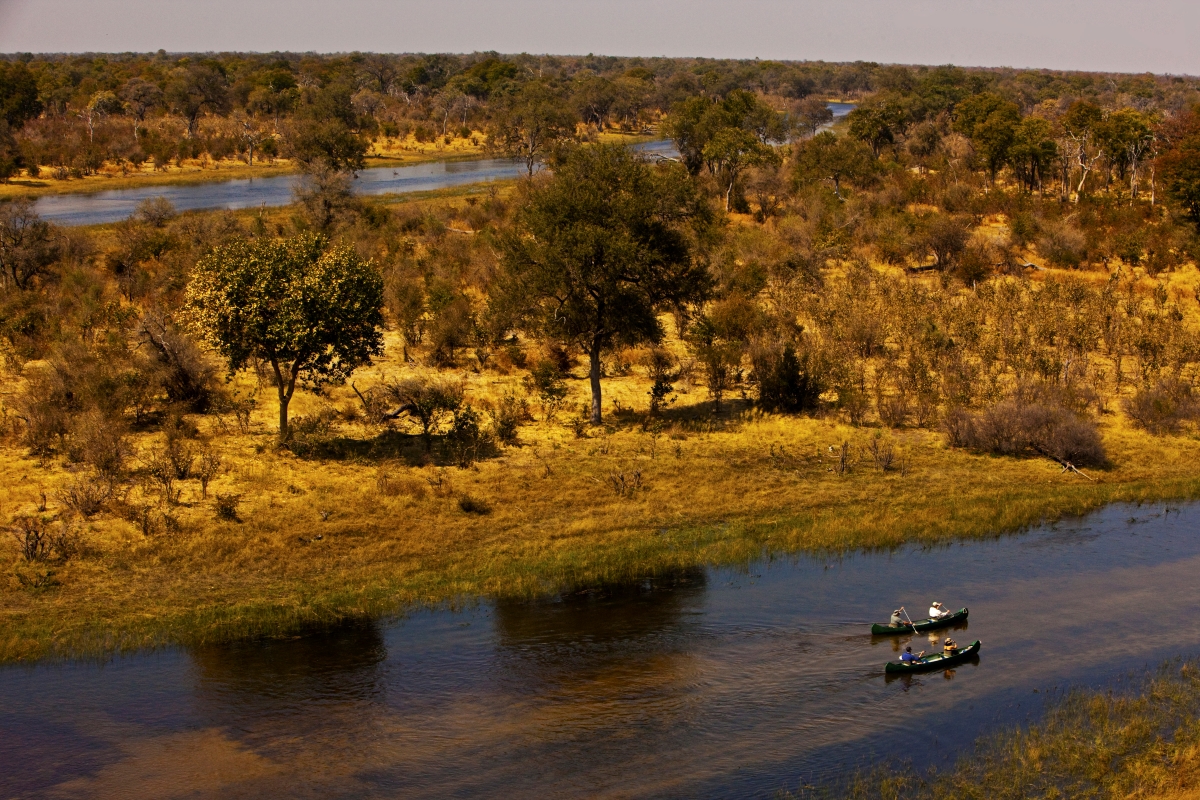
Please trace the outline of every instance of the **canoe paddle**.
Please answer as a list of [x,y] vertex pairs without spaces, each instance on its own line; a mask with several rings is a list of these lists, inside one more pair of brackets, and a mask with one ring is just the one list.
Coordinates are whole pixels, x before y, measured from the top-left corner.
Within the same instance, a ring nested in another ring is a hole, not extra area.
[[908,619],[910,627],[912,627],[914,634],[918,633],[918,632],[907,611],[903,606],[901,609],[904,614],[906,619]]

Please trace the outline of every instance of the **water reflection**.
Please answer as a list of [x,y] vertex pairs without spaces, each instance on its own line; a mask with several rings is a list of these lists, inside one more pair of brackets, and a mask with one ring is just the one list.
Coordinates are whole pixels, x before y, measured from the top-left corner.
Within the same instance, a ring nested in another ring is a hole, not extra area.
[[192,650],[192,662],[195,667],[197,699],[216,715],[230,711],[240,715],[248,709],[267,708],[285,710],[318,705],[377,702],[384,691],[381,666],[387,658],[387,648],[377,623],[364,621],[352,621],[308,635],[281,640],[256,640],[239,643],[200,647]]
[[625,586],[605,586],[558,596],[549,601],[497,603],[494,614],[498,690],[508,694],[514,702],[523,702],[541,735],[551,732],[569,732],[572,739],[586,734],[594,747],[596,735],[629,737],[633,732],[668,729],[688,714],[691,701],[689,689],[696,672],[693,650],[701,643],[692,629],[704,601],[708,578],[702,569],[691,569]]
[[[485,604],[462,612],[422,612],[391,625],[351,624],[295,640],[253,642],[117,660],[101,668],[86,664],[0,670],[0,794],[94,797],[558,796],[563,797],[764,796],[877,756],[911,758],[920,766],[952,758],[978,734],[1039,712],[1045,688],[1070,682],[1100,682],[1168,655],[1193,653],[1200,638],[1200,506],[1158,517],[1122,507],[1003,540],[848,557],[834,564],[804,559],[737,570],[691,570],[628,586],[608,586],[534,602]],[[913,605],[935,595],[971,607],[970,623],[914,636],[871,637],[868,624],[899,604]],[[980,658],[945,671],[886,677],[881,668],[911,642],[915,650],[937,650],[945,636],[985,643]],[[1051,644],[1060,658],[1034,658]],[[1161,596],[1170,597],[1171,614],[1160,613]]]

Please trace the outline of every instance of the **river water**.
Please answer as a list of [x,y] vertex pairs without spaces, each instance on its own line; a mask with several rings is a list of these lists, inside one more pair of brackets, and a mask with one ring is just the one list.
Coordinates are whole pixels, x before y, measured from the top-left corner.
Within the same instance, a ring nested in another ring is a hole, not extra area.
[[[293,202],[300,178],[296,173],[274,177],[220,181],[179,186],[159,186],[99,192],[42,196],[36,201],[35,210],[43,219],[68,226],[114,223],[128,218],[143,200],[158,197],[165,197],[180,211],[219,209],[238,209],[287,205]],[[395,195],[430,191],[521,177],[525,170],[524,164],[507,159],[483,159],[462,161],[429,162],[410,166],[373,168],[359,171],[353,185],[356,192],[363,195]],[[672,143],[666,139],[633,145],[634,149],[653,157],[677,155]],[[828,103],[836,119],[846,116],[855,106],[843,103]]]
[[[1113,506],[1093,515],[987,541],[824,559],[781,559],[738,569],[698,569],[628,586],[609,587],[532,602],[486,602],[466,611],[419,611],[397,622],[355,624],[303,638],[162,651],[106,661],[0,668],[0,796],[81,798],[250,797],[632,797],[771,796],[780,788],[831,781],[840,771],[887,758],[911,759],[917,766],[948,763],[982,733],[1038,717],[1045,700],[1067,685],[1104,685],[1168,657],[1200,653],[1200,505],[1172,508]],[[900,604],[923,610],[934,599],[971,609],[969,624],[951,632],[960,642],[983,641],[979,660],[951,671],[889,680],[881,669],[911,639],[919,650],[936,646],[930,636],[871,637],[868,626]]]

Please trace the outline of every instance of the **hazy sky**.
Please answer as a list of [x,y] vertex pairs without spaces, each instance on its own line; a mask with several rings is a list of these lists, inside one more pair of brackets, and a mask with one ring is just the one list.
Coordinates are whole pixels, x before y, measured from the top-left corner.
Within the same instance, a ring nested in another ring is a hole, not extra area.
[[529,53],[698,56],[1006,66],[1200,74],[1200,4],[1194,0],[773,0],[640,0],[420,0],[0,0],[0,52],[283,50],[301,51],[462,52],[481,50]]

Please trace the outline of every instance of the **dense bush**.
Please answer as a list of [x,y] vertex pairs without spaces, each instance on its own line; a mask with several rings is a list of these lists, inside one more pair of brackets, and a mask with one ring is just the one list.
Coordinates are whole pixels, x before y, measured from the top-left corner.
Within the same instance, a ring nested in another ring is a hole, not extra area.
[[1131,397],[1126,398],[1123,403],[1124,409],[1129,418],[1142,428],[1157,434],[1176,432],[1184,422],[1200,418],[1200,401],[1195,396],[1190,386],[1182,382],[1169,380],[1142,387]]
[[1008,399],[985,408],[982,412],[974,413],[961,409],[953,409],[948,413],[944,426],[951,446],[973,449],[1000,455],[1024,455],[1036,453],[1064,464],[1099,466],[1106,462],[1106,452],[1094,422],[1061,405],[1053,405],[1037,400]]
[[806,351],[798,355],[795,347],[791,342],[781,345],[765,345],[756,349],[753,355],[753,376],[758,388],[758,405],[765,410],[793,413],[811,410],[817,407],[823,389],[819,375],[820,371],[812,355]]

